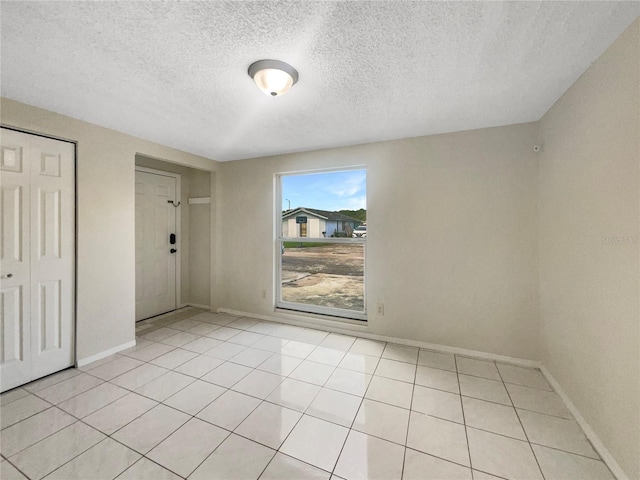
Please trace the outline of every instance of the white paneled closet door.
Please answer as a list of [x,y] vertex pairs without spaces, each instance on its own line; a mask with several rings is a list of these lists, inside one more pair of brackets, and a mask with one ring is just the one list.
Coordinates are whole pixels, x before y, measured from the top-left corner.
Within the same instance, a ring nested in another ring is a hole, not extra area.
[[2,317],[0,333],[0,392],[74,365],[74,351],[75,211],[75,144],[2,128],[0,135],[0,209],[1,213],[0,250],[0,313]]

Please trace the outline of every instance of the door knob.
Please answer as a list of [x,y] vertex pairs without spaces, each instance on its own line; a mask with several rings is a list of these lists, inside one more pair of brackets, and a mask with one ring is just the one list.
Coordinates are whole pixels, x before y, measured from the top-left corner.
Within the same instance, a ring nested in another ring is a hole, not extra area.
[[13,276],[14,275],[10,273],[5,275],[2,275],[1,279],[2,278],[12,278]]
[[171,250],[170,248],[170,253],[176,253],[177,251],[177,250],[172,248]]

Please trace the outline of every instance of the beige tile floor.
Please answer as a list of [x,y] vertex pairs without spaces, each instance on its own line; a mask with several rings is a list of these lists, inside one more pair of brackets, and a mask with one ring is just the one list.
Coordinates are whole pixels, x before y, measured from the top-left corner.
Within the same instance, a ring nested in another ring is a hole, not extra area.
[[613,477],[558,396],[536,370],[319,331],[190,309],[137,324],[137,346],[82,368],[66,370],[0,395],[0,476],[3,480],[29,478],[66,479],[366,479],[609,479]]

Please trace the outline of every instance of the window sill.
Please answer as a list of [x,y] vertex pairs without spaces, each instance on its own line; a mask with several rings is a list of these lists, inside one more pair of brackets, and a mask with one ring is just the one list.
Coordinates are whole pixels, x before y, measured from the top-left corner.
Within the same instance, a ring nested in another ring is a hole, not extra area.
[[368,321],[365,319],[362,320],[335,316],[324,314],[306,312],[287,308],[276,307],[274,310],[274,314],[281,316],[293,321],[307,322],[311,322],[318,325],[323,325],[338,328],[346,328],[356,330],[366,330],[368,327]]

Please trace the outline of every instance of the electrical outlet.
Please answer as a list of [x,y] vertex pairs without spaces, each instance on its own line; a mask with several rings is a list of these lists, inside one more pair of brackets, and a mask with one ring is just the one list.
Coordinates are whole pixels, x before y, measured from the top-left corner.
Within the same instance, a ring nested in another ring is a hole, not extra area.
[[261,297],[262,299],[266,299],[266,290],[264,289],[262,290],[261,291]]
[[377,303],[377,314],[383,316],[384,314],[384,304],[382,303]]

